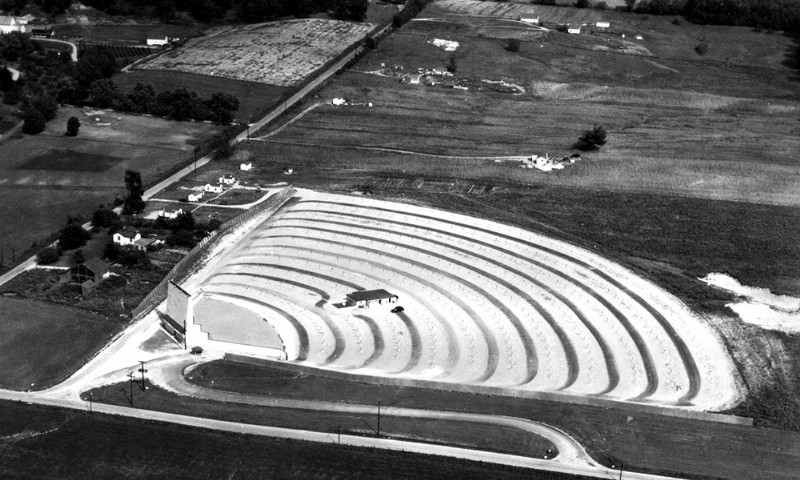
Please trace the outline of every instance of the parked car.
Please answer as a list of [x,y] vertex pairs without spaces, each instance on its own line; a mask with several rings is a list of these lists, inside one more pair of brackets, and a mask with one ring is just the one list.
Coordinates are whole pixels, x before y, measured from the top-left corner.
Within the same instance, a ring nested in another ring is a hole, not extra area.
[[403,310],[405,309],[401,306],[398,306],[391,309],[392,314],[393,313],[397,313],[405,311]]

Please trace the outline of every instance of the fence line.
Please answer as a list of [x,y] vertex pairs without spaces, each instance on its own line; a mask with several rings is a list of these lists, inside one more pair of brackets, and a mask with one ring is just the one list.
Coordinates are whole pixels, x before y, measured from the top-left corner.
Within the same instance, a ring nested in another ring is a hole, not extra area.
[[203,239],[179,261],[172,268],[161,281],[139,304],[132,312],[132,319],[137,320],[148,313],[165,299],[167,294],[168,283],[184,273],[187,266],[195,262],[201,254],[205,252],[206,245],[221,234],[233,227],[261,212],[271,209],[277,210],[297,191],[290,185],[282,189],[263,202],[227,221]]

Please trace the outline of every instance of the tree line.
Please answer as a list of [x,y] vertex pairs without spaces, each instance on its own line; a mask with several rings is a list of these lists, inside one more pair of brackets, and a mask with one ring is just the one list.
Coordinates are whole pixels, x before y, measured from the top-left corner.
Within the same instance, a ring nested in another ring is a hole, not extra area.
[[692,23],[743,26],[792,32],[800,32],[800,3],[796,0],[687,0],[683,2],[677,2],[673,0],[648,0],[639,4],[634,10],[636,12],[663,15],[682,15]]

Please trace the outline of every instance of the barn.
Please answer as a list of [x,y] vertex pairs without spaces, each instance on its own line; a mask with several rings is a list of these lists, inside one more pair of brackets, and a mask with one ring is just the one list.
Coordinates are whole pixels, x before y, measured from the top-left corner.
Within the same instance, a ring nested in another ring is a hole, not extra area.
[[377,303],[377,304],[388,303],[396,303],[399,297],[383,289],[377,289],[375,290],[369,290],[353,292],[346,295],[346,305],[353,305],[360,308],[369,308],[370,304]]

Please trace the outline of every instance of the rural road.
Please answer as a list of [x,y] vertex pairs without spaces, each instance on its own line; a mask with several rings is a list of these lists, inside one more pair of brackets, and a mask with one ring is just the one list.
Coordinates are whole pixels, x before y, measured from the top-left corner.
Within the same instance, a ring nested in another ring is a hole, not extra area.
[[36,38],[35,40],[42,42],[50,42],[63,44],[71,46],[71,53],[70,55],[73,62],[78,62],[78,48],[76,44],[68,41],[49,38]]

